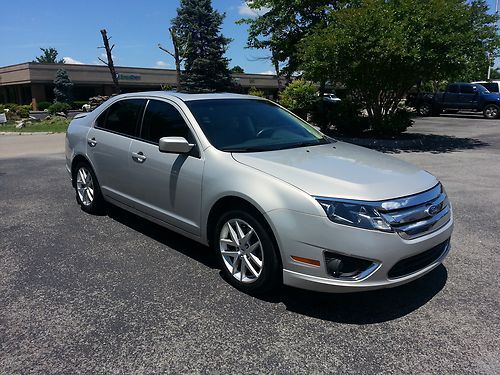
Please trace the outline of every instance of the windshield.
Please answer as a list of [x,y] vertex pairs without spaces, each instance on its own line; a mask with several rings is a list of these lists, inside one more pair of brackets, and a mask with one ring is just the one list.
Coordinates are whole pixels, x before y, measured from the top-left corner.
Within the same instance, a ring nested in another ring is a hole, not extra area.
[[289,148],[319,145],[330,142],[321,133],[308,124],[269,101],[250,99],[215,99],[211,100],[198,100],[185,102],[191,111],[211,144],[219,150],[231,152],[245,152],[268,151]]

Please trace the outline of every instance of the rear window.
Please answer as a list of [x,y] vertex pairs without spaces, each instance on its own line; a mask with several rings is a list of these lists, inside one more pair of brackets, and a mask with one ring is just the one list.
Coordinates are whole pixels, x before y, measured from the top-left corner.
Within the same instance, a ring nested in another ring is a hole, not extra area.
[[494,82],[483,82],[485,83],[480,83],[481,85],[482,86],[486,88],[489,92],[493,92],[498,93],[499,91],[499,87],[498,83]]

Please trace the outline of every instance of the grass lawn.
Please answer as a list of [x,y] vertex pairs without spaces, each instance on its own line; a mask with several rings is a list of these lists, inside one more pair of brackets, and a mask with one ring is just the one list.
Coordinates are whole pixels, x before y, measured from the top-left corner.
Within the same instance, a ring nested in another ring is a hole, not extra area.
[[52,119],[40,121],[32,121],[31,124],[26,125],[24,128],[18,129],[15,128],[16,123],[12,122],[7,122],[6,124],[0,125],[0,132],[13,132],[17,133],[24,132],[52,132],[57,133],[66,132],[70,120],[62,118],[52,118]]

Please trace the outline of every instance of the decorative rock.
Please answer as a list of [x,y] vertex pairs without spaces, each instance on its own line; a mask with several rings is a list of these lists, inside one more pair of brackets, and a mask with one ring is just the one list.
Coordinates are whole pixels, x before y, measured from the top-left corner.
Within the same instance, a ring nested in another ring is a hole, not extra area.
[[15,127],[16,129],[20,129],[25,127],[25,125],[24,121],[20,120],[22,121],[17,121],[17,123]]
[[56,115],[62,117],[67,118],[67,115],[63,112],[57,112]]

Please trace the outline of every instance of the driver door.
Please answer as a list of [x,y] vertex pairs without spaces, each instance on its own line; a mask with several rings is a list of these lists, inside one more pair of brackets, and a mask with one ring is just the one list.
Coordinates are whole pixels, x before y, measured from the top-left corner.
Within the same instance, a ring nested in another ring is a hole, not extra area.
[[201,203],[201,195],[204,161],[197,146],[188,154],[178,154],[159,152],[158,140],[163,137],[173,136],[184,137],[191,143],[197,144],[196,139],[186,120],[174,103],[160,100],[149,100],[145,110],[139,138],[132,140],[129,153],[131,186],[136,209],[174,226],[196,235],[200,235]]

